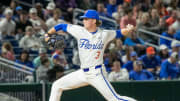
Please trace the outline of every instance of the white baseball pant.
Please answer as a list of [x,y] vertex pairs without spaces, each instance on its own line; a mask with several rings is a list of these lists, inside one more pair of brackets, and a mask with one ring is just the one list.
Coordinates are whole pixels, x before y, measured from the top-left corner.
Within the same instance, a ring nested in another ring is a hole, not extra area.
[[115,91],[109,82],[105,77],[106,71],[104,67],[105,66],[98,65],[101,67],[99,68],[92,67],[88,69],[89,70],[85,72],[84,69],[81,69],[71,73],[55,81],[52,86],[51,91],[50,97],[49,101],[60,101],[60,97],[61,97],[63,91],[77,88],[89,85],[89,84],[98,90],[104,97],[107,101],[136,101],[135,99],[125,96],[121,96],[115,92]]

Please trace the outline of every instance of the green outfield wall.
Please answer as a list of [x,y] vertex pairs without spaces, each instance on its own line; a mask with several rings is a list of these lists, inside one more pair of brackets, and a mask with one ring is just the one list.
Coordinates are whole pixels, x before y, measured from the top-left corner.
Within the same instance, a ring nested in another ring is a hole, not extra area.
[[[133,97],[137,99],[139,100],[137,101],[180,101],[180,81],[138,81],[140,82],[135,81],[131,82],[117,82],[112,83],[112,84],[115,89],[119,94]],[[105,100],[93,87],[89,86],[85,87],[63,92],[62,101],[105,101]],[[0,91],[1,93],[12,92],[36,92],[37,94],[40,98],[38,98],[42,100],[43,98],[39,96],[43,96],[42,92],[43,90],[42,84],[0,84]],[[46,83],[44,88],[45,94],[45,100],[48,101],[49,96],[51,87],[51,85],[50,83]]]

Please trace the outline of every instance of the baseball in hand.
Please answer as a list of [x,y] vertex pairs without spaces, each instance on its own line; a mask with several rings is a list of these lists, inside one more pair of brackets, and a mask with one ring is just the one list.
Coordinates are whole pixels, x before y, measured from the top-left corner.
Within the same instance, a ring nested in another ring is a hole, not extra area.
[[134,30],[136,28],[132,25],[130,24],[129,23],[126,27],[129,32],[130,30],[130,32]]
[[132,33],[135,28],[133,25],[128,24],[126,27],[127,28],[122,29],[121,31],[124,36],[129,37],[130,37]]
[[46,35],[45,33],[45,42],[47,42],[50,38],[47,33]]

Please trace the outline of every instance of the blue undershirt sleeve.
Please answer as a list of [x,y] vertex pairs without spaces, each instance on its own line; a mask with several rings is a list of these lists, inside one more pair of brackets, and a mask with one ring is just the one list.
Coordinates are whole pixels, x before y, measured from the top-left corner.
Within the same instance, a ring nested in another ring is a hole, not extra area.
[[65,32],[67,32],[67,28],[68,24],[59,24],[55,26],[54,27],[56,31],[56,32],[61,30]]
[[120,38],[123,37],[122,32],[121,34],[121,30],[116,30],[116,38]]

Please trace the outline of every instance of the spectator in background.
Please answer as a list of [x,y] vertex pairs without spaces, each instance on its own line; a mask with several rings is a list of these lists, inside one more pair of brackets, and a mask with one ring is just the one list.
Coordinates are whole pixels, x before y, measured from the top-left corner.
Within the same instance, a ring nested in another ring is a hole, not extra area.
[[117,11],[117,9],[116,0],[108,0],[108,3],[106,7],[108,15],[111,16],[112,16],[112,13]]
[[143,43],[145,43],[141,38],[137,37],[135,29],[131,34],[131,36],[125,39],[124,44],[125,45],[131,46],[134,47],[134,48],[138,53],[140,55],[144,54],[145,52],[144,53],[145,49],[145,44]]
[[168,58],[169,56],[168,47],[167,46],[163,44],[164,45],[160,45],[160,49],[159,54],[158,54],[161,60],[161,62],[162,62]]
[[117,22],[118,23],[119,23],[121,19],[124,15],[124,10],[122,5],[118,5],[117,10],[117,12],[114,12],[112,15],[112,16]]
[[15,29],[16,25],[14,21],[12,19],[13,11],[11,9],[7,8],[6,10],[5,8],[4,15],[5,13],[5,18],[2,18],[1,22],[0,20],[0,33],[3,35],[1,36],[11,35],[11,36],[15,34],[14,31],[15,33]]
[[141,23],[142,21],[142,15],[145,13],[140,10],[137,16],[136,21],[136,28],[140,28],[138,27],[140,23],[143,24]]
[[177,20],[170,26],[173,27],[176,31],[180,30],[180,10],[177,15]]
[[63,48],[58,49],[57,48],[53,54],[52,54],[51,58],[53,62],[54,65],[58,64],[59,65],[60,65],[66,69],[69,69],[69,65],[68,65],[64,52],[65,44],[64,42],[63,46],[60,46]]
[[37,11],[37,16],[41,18],[43,21],[44,19],[44,11],[43,7],[41,3],[37,3],[36,2],[35,7]]
[[117,39],[116,38],[115,43],[111,43],[109,47],[111,46],[114,48],[110,49],[110,52],[112,52],[116,53],[117,59],[120,60],[121,60],[121,58],[124,54],[125,56],[125,50],[123,46],[122,41],[121,39]]
[[68,65],[64,54],[55,54],[57,55],[53,55],[52,60],[54,65],[62,65],[60,66],[64,67],[65,70],[69,69],[69,66]]
[[172,15],[173,9],[172,7],[167,7],[167,9],[168,15],[164,16],[164,19],[167,19]]
[[[174,38],[175,30],[173,27],[169,27],[167,32],[163,32],[162,35],[163,36],[167,37],[168,38]],[[162,38],[160,38],[160,45],[165,44],[170,50],[171,48],[171,42],[173,41]]]
[[33,30],[32,26],[27,26],[26,29],[26,33],[25,31],[26,35],[23,37],[22,38],[19,42],[19,47],[20,47],[26,50],[29,49],[33,50],[37,50],[42,46],[40,41],[33,35]]
[[40,48],[39,51],[39,56],[34,59],[33,62],[33,63],[36,68],[40,66],[41,65],[41,61],[46,58],[48,58],[49,62],[50,60],[51,68],[53,66],[53,62],[52,62],[51,58],[49,58],[47,54],[47,50],[44,48]]
[[109,49],[106,49],[104,52],[103,58],[104,60],[104,64],[108,73],[109,72],[111,71],[111,67],[112,65],[110,59],[110,53]]
[[28,26],[32,26],[32,24],[28,19],[28,13],[26,11],[22,11],[21,15],[20,13],[20,17],[19,21],[16,22],[16,35],[18,38],[17,39],[23,38],[21,37],[24,36],[25,28]]
[[109,65],[112,66],[113,62],[116,60],[120,61],[121,65],[123,65],[121,58],[118,57],[120,56],[118,56],[116,51],[114,50],[110,50],[109,53]]
[[180,30],[178,30],[174,35],[174,37],[175,39],[180,41]]
[[139,20],[137,24],[137,28],[148,29],[146,28],[151,27],[150,21],[150,17],[149,13],[145,12],[142,12],[140,13],[138,19],[139,17]]
[[157,56],[154,48],[152,47],[148,47],[146,50],[146,55],[141,56],[141,58],[140,58],[143,63],[144,66],[146,70],[154,74],[155,76],[157,71],[158,72],[160,69],[160,61],[161,61],[159,57]]
[[129,74],[129,79],[132,80],[154,80],[153,74],[150,72],[144,69],[143,70],[143,65],[141,61],[135,61],[133,64],[133,69]]
[[162,0],[155,0],[155,2],[153,6],[156,10],[157,9],[160,17],[164,17],[164,16],[168,15],[168,13],[165,7],[162,2]]
[[164,18],[160,18],[159,21],[159,23],[158,24],[148,28],[148,30],[154,32],[158,34],[160,34],[167,31],[168,27],[166,23],[165,24],[165,19]]
[[56,6],[54,2],[49,2],[47,6],[46,5],[46,10],[44,12],[44,19],[46,20],[52,17],[53,17],[53,13],[55,8],[56,8]]
[[12,45],[8,42],[4,42],[2,45],[1,51],[1,55],[2,57],[12,61],[16,60],[15,59],[15,58]]
[[178,53],[177,52],[173,52],[170,57],[161,64],[160,77],[162,79],[169,79],[167,80],[177,79],[178,75],[179,72],[180,74],[180,66],[179,68],[177,64],[178,58]]
[[[131,5],[130,4],[131,0],[123,0],[126,2],[123,2],[123,6],[124,10],[125,8],[129,8]],[[118,0],[118,1],[119,1],[120,0]]]
[[157,9],[153,8],[150,13],[151,17],[150,22],[151,22],[151,26],[154,26],[158,25],[159,21],[159,15]]
[[129,75],[127,70],[125,69],[127,68],[121,68],[120,62],[118,61],[114,61],[113,63],[112,70],[108,76],[108,80],[112,82],[122,81],[127,80],[129,80]]
[[130,62],[130,55],[132,51],[133,53],[134,49],[132,46],[126,46],[125,51],[126,49],[126,53],[123,57],[122,55],[122,61],[124,64],[128,62],[129,60]]
[[[143,12],[148,12],[148,11],[151,7],[152,9],[151,0],[139,0],[138,3],[141,4],[141,8]],[[133,1],[135,0],[131,0]]]
[[17,2],[15,0],[11,0],[10,5],[9,6],[13,13],[15,13],[16,5],[17,7]]
[[180,3],[179,0],[171,0],[170,2],[170,6],[174,9],[178,9],[179,6],[180,8],[179,3]]
[[104,56],[104,58],[105,64],[107,68],[106,69],[110,71],[111,71],[111,67],[113,63],[113,61],[117,60],[120,61],[120,64],[123,65],[123,63],[121,59],[122,56],[125,55],[125,50],[123,49],[123,45],[121,39],[116,39],[110,43],[107,50],[104,52],[106,52]]
[[55,0],[55,3],[58,9],[59,8],[62,10],[63,14],[64,17],[65,15],[65,20],[71,22],[72,20],[73,9],[77,7],[77,5],[76,0]]
[[13,19],[15,21],[19,21],[20,19],[20,15],[22,12],[23,8],[21,6],[17,6],[15,10],[16,10],[16,14],[14,14]]
[[62,23],[66,23],[64,20],[60,19],[61,15],[61,10],[57,8],[53,11],[53,17],[49,18],[46,22],[46,24],[48,28],[49,29],[58,24]]
[[171,44],[171,46],[172,50],[171,50],[170,54],[174,52],[177,52],[179,55],[179,60],[180,58],[180,42],[179,42],[175,40],[173,40]]
[[137,19],[140,12],[141,7],[140,4],[137,4],[133,6],[133,11],[132,9],[133,14],[133,18],[136,19]]
[[38,13],[36,8],[31,8],[29,11],[30,18],[30,22],[32,23],[34,29],[37,33],[38,34],[44,34],[47,29],[47,27],[44,21],[39,17],[38,17],[37,13]]
[[100,17],[101,16],[108,17],[108,15],[106,11],[103,3],[98,3],[97,6],[97,11]]
[[48,76],[48,80],[49,82],[53,82],[58,79],[62,77],[63,75],[64,77],[64,68],[63,67],[59,65],[55,65],[54,67],[53,65],[53,68],[49,70],[48,70],[47,74]]
[[162,0],[162,2],[165,6],[167,9],[167,5],[170,5],[171,1],[172,0]]
[[174,10],[171,15],[167,20],[166,18],[166,22],[169,27],[171,25],[176,21],[177,17],[177,12],[178,11]]
[[[139,23],[137,24],[137,29],[144,29],[144,30],[149,30],[150,27],[152,27],[150,22],[150,16],[149,16],[149,13],[146,12],[146,13],[142,13],[142,16],[140,17],[140,20]],[[141,37],[143,40],[146,40],[146,41],[151,42],[153,41],[153,39],[151,35],[144,34],[141,32],[141,34],[139,34],[139,37]],[[140,33],[140,32],[139,32]],[[151,37],[151,38],[150,38]]]
[[132,24],[130,25],[136,26],[136,19],[133,18],[133,13],[131,8],[127,8],[126,10],[125,8],[125,15],[121,18],[120,23],[120,27],[121,29],[124,28],[129,24]]
[[37,80],[38,82],[45,81],[45,82],[48,81],[48,75],[47,74],[48,70],[52,68],[51,66],[50,68],[50,60],[49,62],[48,58],[43,58],[41,61],[41,65],[37,68],[36,73]]
[[131,60],[127,62],[127,63],[123,65],[123,68],[126,68],[128,71],[129,73],[132,69],[133,71],[133,62],[137,60],[138,57],[136,52],[134,50],[132,53],[131,51],[130,57],[131,55]]
[[30,55],[29,57],[29,52],[25,50],[23,51],[22,52],[20,55],[19,59],[16,59],[16,63],[17,63],[28,66],[28,67],[33,68],[34,68],[34,67],[33,63],[29,60]]
[[84,10],[96,8],[94,7],[96,4],[94,1],[96,0],[76,0],[78,7],[79,8],[83,9]]

